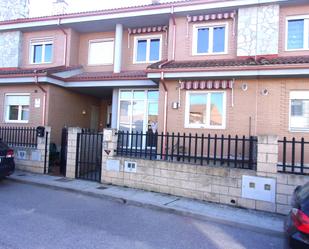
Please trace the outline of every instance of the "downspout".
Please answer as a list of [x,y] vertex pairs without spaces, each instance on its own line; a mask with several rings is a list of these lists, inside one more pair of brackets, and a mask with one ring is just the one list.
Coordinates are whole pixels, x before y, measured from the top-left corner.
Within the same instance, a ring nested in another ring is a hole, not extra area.
[[58,19],[58,24],[57,24],[59,29],[62,31],[65,36],[65,43],[64,50],[65,48],[64,55],[64,60],[63,58],[64,63],[63,61],[64,66],[67,66],[67,41],[68,33],[62,28],[61,23],[61,18]]
[[163,130],[165,136],[167,132],[167,110],[168,104],[167,106],[168,93],[166,85],[164,78],[164,73],[162,70],[161,75],[161,77],[160,82],[162,83],[164,90],[164,119]]
[[163,131],[164,137],[163,142],[163,146],[162,148],[164,152],[166,151],[166,147],[169,145],[166,145],[166,136],[165,136],[167,133],[167,119],[168,103],[167,105],[168,97],[168,93],[166,85],[164,78],[164,73],[162,70],[161,75],[161,77],[160,82],[162,83],[164,90],[164,113],[163,118],[164,116],[163,123]]
[[174,6],[172,6],[171,9],[172,18],[173,22],[173,43],[172,56],[172,60],[175,60],[175,56],[176,44],[176,22],[174,14]]
[[[42,126],[45,126],[46,124],[46,99],[47,93],[45,89],[40,85],[38,79],[38,75],[36,75],[34,77],[34,81],[35,85],[36,85],[40,88],[43,93],[43,102],[42,119]],[[36,70],[35,69],[35,74],[36,74]]]

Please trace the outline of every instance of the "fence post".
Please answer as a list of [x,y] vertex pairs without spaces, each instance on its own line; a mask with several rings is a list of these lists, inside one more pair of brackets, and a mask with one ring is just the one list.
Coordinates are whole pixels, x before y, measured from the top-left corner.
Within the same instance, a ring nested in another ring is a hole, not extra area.
[[257,172],[266,173],[273,173],[273,174],[277,173],[278,155],[278,136],[272,135],[262,135],[258,137],[257,159]]
[[47,126],[45,126],[45,130],[44,137],[37,137],[37,150],[39,151],[39,155],[41,155],[40,164],[39,170],[38,168],[39,173],[45,174],[48,173],[49,157],[49,147],[50,143],[51,127]]
[[113,158],[116,154],[117,147],[118,135],[116,135],[117,130],[115,129],[104,129],[103,134],[102,159],[101,179],[101,182],[104,182],[105,179],[104,178],[106,170],[106,167],[107,161],[113,159]]
[[69,127],[68,130],[68,135],[67,154],[67,160],[66,173],[66,177],[71,178],[75,178],[76,164],[77,143],[77,134],[80,133],[81,133],[82,129],[78,127]]

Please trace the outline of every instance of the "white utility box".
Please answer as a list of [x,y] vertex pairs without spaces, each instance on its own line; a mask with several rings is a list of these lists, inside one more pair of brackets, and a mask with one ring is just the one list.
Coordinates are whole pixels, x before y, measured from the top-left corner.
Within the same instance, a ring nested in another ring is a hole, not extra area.
[[271,202],[275,203],[276,185],[276,180],[272,178],[259,177],[251,176],[243,176],[242,179],[242,197],[245,198],[264,201]]

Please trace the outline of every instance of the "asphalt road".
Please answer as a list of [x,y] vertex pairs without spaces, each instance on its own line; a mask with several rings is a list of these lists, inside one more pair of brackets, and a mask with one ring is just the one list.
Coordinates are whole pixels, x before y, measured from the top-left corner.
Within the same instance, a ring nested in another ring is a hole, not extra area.
[[225,225],[202,221],[191,218],[145,208],[132,206],[108,200],[99,199],[78,194],[18,183],[5,180],[0,183],[0,249],[59,249],[66,248],[97,249],[178,249],[265,249],[281,249],[283,244],[282,238],[267,235]]

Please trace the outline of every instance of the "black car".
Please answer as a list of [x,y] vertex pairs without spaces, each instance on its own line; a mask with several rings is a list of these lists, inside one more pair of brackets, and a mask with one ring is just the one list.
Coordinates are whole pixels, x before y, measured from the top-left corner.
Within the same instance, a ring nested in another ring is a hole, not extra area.
[[13,173],[15,169],[14,156],[14,151],[5,143],[0,140],[0,179],[1,179],[12,174]]
[[289,214],[286,220],[285,226],[286,240],[286,248],[295,249],[309,249],[309,182],[303,186],[299,186],[295,189],[292,200],[292,209]]

